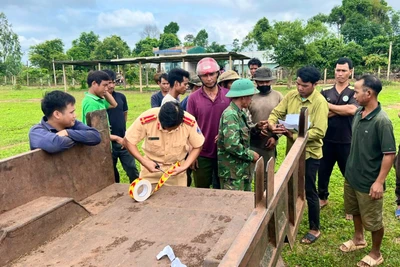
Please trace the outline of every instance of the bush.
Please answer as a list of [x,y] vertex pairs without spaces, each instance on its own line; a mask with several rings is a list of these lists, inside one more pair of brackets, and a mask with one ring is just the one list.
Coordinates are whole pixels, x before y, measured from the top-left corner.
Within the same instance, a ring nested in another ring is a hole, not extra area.
[[81,80],[80,83],[80,89],[83,90],[88,89],[87,83],[86,80]]
[[22,90],[23,89],[21,84],[17,84],[13,86],[12,89],[15,90]]

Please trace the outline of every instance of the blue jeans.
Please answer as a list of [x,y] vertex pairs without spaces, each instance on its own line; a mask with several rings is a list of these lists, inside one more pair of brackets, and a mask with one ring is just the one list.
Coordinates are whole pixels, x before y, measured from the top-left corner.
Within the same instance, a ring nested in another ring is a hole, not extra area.
[[119,158],[122,165],[122,166],[126,173],[129,178],[130,183],[132,183],[135,179],[139,177],[139,173],[136,166],[134,157],[125,149],[121,149],[121,145],[116,142],[112,142],[112,155],[113,163],[115,178],[115,182],[118,183],[120,182],[120,176],[116,166]]

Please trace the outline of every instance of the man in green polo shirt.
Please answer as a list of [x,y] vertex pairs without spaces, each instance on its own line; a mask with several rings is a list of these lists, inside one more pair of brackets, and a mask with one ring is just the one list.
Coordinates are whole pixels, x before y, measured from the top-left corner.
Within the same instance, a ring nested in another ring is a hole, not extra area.
[[113,97],[108,91],[108,86],[111,81],[107,73],[100,71],[90,71],[87,78],[87,83],[89,88],[88,92],[85,92],[85,96],[82,102],[82,122],[86,124],[86,113],[90,112],[103,109],[114,108],[117,106],[117,103]]
[[273,110],[270,115],[268,120],[269,124],[269,130],[275,134],[284,134],[287,138],[287,153],[297,138],[297,133],[294,133],[278,123],[278,119],[284,120],[287,114],[299,114],[302,107],[307,107],[308,111],[310,124],[308,131],[308,140],[306,146],[305,186],[306,196],[308,208],[309,232],[302,238],[301,243],[306,244],[314,243],[320,236],[320,206],[315,182],[320,160],[322,157],[322,140],[324,137],[327,129],[329,108],[326,99],[315,89],[320,78],[320,73],[315,67],[301,67],[297,73],[297,89],[287,93],[283,99]]
[[352,127],[353,136],[351,144],[350,153],[346,166],[344,192],[344,203],[346,214],[352,214],[355,232],[353,238],[340,246],[340,250],[344,252],[349,252],[364,248],[367,246],[364,236],[364,229],[372,232],[372,247],[370,253],[363,258],[356,266],[376,266],[382,263],[383,259],[380,248],[384,233],[384,229],[382,220],[383,202],[383,195],[386,177],[392,166],[395,157],[396,149],[392,124],[386,113],[382,110],[377,98],[379,93],[382,89],[382,85],[379,79],[371,75],[364,75],[355,84],[355,97],[360,106],[357,110],[353,120]]

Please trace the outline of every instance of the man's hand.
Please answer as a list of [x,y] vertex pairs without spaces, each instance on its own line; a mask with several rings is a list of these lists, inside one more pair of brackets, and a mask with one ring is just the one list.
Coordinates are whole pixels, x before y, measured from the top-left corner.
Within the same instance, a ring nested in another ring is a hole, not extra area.
[[372,199],[377,200],[382,198],[383,196],[383,184],[379,182],[374,182],[370,189],[370,191],[369,195],[370,195]]
[[190,167],[192,170],[195,170],[199,168],[198,162],[197,158],[196,160],[194,160]]
[[254,155],[253,163],[254,162],[256,162],[260,157],[260,156],[257,152],[253,151]]
[[287,131],[285,127],[281,124],[272,124],[272,125],[270,124],[268,128],[269,128],[272,133],[277,134],[286,134]]
[[173,170],[171,175],[174,176],[178,175],[183,172],[187,170],[181,166],[180,166],[178,167],[177,167]]
[[124,149],[124,139],[120,137],[118,137],[116,141],[117,143],[121,145],[121,149]]
[[337,114],[331,111],[329,111],[328,114],[328,118],[332,117],[337,116]]
[[263,130],[267,129],[268,127],[268,121],[266,120],[262,121],[259,121],[256,125],[257,128]]
[[214,142],[217,143],[218,139],[218,135],[216,135]]
[[270,137],[267,141],[266,145],[265,143],[265,148],[268,148],[266,149],[271,150],[275,148],[276,144],[276,139],[274,137]]
[[[153,161],[148,159],[143,159],[143,162],[141,162],[144,167],[150,172],[152,173],[159,172],[161,172],[159,171],[161,170],[156,168],[157,164]],[[160,164],[159,164],[160,166],[162,165]]]
[[56,133],[58,136],[63,136],[67,137],[68,136],[68,132],[64,129],[65,130],[62,130]]

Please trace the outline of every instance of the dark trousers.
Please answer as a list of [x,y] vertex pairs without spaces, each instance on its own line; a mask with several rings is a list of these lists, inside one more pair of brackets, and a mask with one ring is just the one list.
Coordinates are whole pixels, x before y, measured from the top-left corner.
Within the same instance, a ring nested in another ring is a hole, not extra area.
[[350,151],[350,144],[339,144],[325,141],[323,147],[323,157],[320,161],[320,165],[318,173],[318,195],[321,200],[327,200],[329,195],[329,183],[333,168],[336,162],[337,162],[340,170],[344,178],[346,164]]
[[197,159],[199,168],[192,172],[194,177],[195,185],[198,188],[210,188],[210,185],[212,185],[214,189],[220,189],[220,183],[218,175],[218,163],[217,158],[213,159],[213,158],[200,157],[200,155]]
[[115,178],[115,182],[118,183],[120,182],[120,176],[116,166],[119,158],[121,163],[121,164],[126,173],[129,178],[130,183],[132,183],[135,179],[139,177],[139,173],[136,166],[134,157],[125,149],[121,149],[121,145],[116,142],[112,142],[112,155],[113,163]]
[[397,205],[400,205],[400,156],[399,158],[400,150],[400,145],[399,147],[399,153],[396,157],[394,163],[396,178],[396,189],[395,187],[396,201]]
[[305,176],[305,184],[306,198],[308,207],[308,211],[309,229],[312,230],[319,230],[320,226],[320,209],[319,200],[316,187],[316,177],[320,163],[320,160],[311,158],[306,159]]

